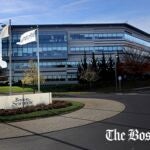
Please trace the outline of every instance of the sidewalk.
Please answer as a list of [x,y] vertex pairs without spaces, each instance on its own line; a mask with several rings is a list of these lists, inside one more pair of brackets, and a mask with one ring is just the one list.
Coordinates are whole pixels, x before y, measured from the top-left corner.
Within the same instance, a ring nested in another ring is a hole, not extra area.
[[138,90],[136,91],[141,90],[150,90],[150,86],[146,86],[146,87],[135,88],[132,90]]
[[131,89],[134,91],[142,94],[142,93],[145,94],[150,94],[150,86],[146,86],[148,87],[143,87]]
[[103,120],[107,118],[109,118],[116,115],[124,110],[125,108],[124,104],[114,101],[110,100],[98,99],[78,98],[56,98],[53,100],[68,100],[79,101],[85,103],[85,107],[77,111],[67,114],[59,116],[51,117],[47,118],[37,119],[34,120],[17,122],[4,124],[5,123],[0,123],[0,139],[7,138],[17,137],[22,136],[32,135],[45,133],[55,131],[76,127]]

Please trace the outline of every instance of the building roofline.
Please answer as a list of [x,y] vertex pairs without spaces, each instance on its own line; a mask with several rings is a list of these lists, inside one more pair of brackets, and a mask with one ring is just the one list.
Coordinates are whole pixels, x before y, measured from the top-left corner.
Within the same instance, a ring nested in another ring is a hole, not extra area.
[[134,26],[127,23],[92,23],[76,24],[72,23],[74,24],[69,23],[71,24],[39,24],[35,25],[36,24],[21,25],[12,25],[12,28],[17,28],[15,27],[19,28],[26,27],[28,28],[31,27],[31,26],[36,28],[37,26],[38,25],[40,27],[52,27],[56,28],[63,27],[126,27],[142,34],[146,36],[150,37],[150,34]]

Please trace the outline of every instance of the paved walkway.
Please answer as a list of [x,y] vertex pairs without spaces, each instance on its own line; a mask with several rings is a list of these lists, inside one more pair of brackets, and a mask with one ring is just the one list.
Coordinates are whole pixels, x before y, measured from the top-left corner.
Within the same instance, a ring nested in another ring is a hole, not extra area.
[[67,114],[59,116],[52,117],[39,119],[34,120],[17,122],[4,124],[5,123],[0,123],[0,139],[16,137],[31,135],[33,135],[55,131],[74,127],[80,126],[103,120],[107,118],[109,118],[123,111],[125,108],[124,104],[115,101],[102,99],[96,99],[78,98],[56,98],[53,100],[68,100],[79,101],[85,103],[85,107],[77,111]]

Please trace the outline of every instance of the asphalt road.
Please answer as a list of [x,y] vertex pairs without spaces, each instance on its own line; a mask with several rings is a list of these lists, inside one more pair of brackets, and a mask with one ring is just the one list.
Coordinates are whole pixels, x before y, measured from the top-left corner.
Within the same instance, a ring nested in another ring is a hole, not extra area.
[[[128,141],[128,129],[138,129],[140,133],[143,132],[150,132],[150,94],[135,94],[129,93],[131,94],[90,94],[80,95],[80,97],[84,97],[103,98],[109,99],[116,100],[125,104],[126,108],[123,112],[111,118],[102,121],[87,125],[79,127],[68,129],[63,130],[55,132],[52,132],[44,134],[36,134],[31,136],[27,136],[15,138],[4,139],[0,140],[0,150],[150,150],[150,141],[142,141],[138,140],[134,141]],[[105,139],[106,129],[115,129],[120,132],[125,132],[126,136],[125,141],[113,141],[111,142]]]

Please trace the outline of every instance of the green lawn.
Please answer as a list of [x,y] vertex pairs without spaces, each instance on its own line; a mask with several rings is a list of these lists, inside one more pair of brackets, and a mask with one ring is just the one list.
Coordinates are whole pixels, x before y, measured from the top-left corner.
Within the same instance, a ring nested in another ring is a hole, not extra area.
[[[69,94],[74,93],[72,94],[77,93],[80,95],[80,92],[90,92],[101,92],[105,93],[116,92],[115,85],[115,83],[105,82],[104,83],[98,84],[95,83],[92,87],[87,86],[89,85],[76,84],[72,84],[56,85],[41,85],[41,92],[53,92],[54,94],[54,96],[58,94],[56,93],[60,93],[61,97],[62,95],[66,95],[66,91]],[[123,91],[127,92],[132,91],[133,88],[137,88],[141,87],[150,86],[150,78],[148,81],[148,79],[146,80],[139,80],[123,81],[122,84],[122,90],[120,91],[124,92]],[[15,93],[21,93],[23,92],[23,88],[18,86],[12,86],[12,92]],[[9,93],[9,86],[0,86],[0,93]],[[33,90],[32,86],[28,87],[30,86],[24,88],[24,92],[33,92]],[[37,87],[35,87],[36,92],[37,91]]]
[[[26,92],[33,92],[33,89],[31,88],[24,88],[24,91],[22,87],[14,86],[12,86],[12,92],[15,93],[22,93],[23,91]],[[0,93],[9,93],[9,86],[1,86],[0,89]]]
[[83,103],[77,102],[72,102],[71,101],[72,105],[65,108],[53,109],[38,111],[30,113],[25,114],[21,114],[6,116],[0,116],[0,122],[10,122],[15,121],[26,120],[33,119],[37,118],[46,117],[52,116],[59,115],[71,112],[79,109],[83,107],[84,105]]

